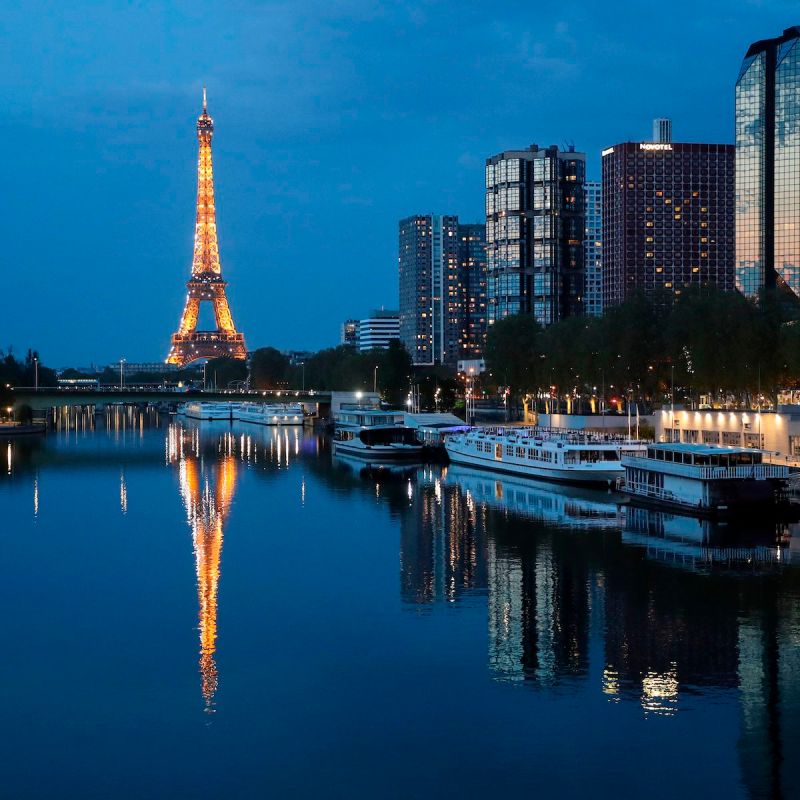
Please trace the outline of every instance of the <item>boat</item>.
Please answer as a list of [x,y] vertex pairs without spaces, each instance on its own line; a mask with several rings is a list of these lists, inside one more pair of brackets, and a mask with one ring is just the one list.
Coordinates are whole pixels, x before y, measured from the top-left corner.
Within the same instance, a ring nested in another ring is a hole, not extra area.
[[187,417],[204,421],[219,420],[233,420],[233,405],[229,402],[209,402],[193,401],[185,403],[182,413]]
[[337,455],[348,455],[372,461],[394,462],[402,460],[421,460],[424,446],[417,440],[414,428],[403,425],[403,412],[361,407],[342,407],[336,415],[333,445],[333,452]]
[[448,436],[445,440],[445,448],[450,461],[457,464],[492,470],[535,479],[586,485],[614,485],[623,475],[622,459],[623,455],[645,453],[645,443],[620,436],[553,428],[513,426],[509,427],[480,427]]
[[265,425],[302,425],[304,421],[304,411],[301,404],[273,404],[251,403],[239,403],[234,410],[234,419],[244,422],[248,422]]
[[635,503],[689,511],[705,515],[725,515],[737,511],[758,510],[775,504],[781,498],[789,476],[789,466],[764,463],[762,450],[705,444],[681,443],[655,443],[647,446],[644,453],[626,455],[622,462],[625,474],[621,490]]
[[33,435],[44,434],[47,430],[47,426],[45,422],[26,423],[13,423],[0,423],[0,438],[15,436]]

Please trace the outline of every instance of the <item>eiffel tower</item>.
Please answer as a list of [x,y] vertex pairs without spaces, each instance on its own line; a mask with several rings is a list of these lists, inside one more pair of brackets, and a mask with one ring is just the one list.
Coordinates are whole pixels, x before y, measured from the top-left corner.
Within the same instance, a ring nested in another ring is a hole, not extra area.
[[[216,223],[211,143],[213,132],[213,120],[208,113],[205,87],[203,93],[203,110],[197,121],[197,132],[199,143],[197,205],[194,252],[191,276],[187,284],[188,294],[178,330],[172,337],[170,351],[165,363],[182,366],[199,359],[225,356],[237,359],[246,359],[246,350],[243,333],[236,332],[225,291],[227,283],[222,277]],[[197,324],[201,302],[212,302],[217,329],[210,331],[197,331]]]

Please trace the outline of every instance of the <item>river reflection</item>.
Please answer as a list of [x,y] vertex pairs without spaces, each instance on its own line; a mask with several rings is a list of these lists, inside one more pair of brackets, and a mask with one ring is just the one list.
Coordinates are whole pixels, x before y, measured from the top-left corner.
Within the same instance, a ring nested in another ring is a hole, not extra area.
[[[302,637],[283,681],[303,663],[310,671],[297,696],[322,703],[314,684],[325,679],[314,663],[348,639],[350,628],[373,613],[354,593],[387,567],[391,582],[375,579],[375,601],[401,603],[396,621],[386,605],[377,619],[390,626],[384,639],[376,622],[371,648],[393,648],[391,631],[411,626],[402,646],[413,652],[417,633],[422,663],[427,659],[422,641],[430,625],[461,648],[446,668],[472,676],[464,689],[491,709],[511,693],[532,720],[549,705],[613,727],[629,711],[644,725],[668,725],[720,706],[738,728],[732,745],[744,793],[758,797],[796,797],[797,781],[789,767],[790,743],[800,741],[800,547],[794,525],[725,526],[618,505],[614,495],[498,476],[461,467],[409,466],[387,469],[331,456],[328,438],[300,429],[193,422],[120,407],[99,415],[62,413],[48,438],[1,442],[6,468],[0,472],[0,499],[40,526],[51,520],[59,475],[101,484],[123,525],[161,518],[146,509],[152,486],[165,475],[169,493],[161,499],[184,516],[159,534],[168,541],[191,532],[196,590],[195,624],[185,615],[175,624],[190,627],[195,648],[199,637],[199,693],[196,672],[187,667],[182,674],[193,681],[195,713],[216,711],[214,725],[238,695],[268,691],[259,678],[276,668],[294,631],[293,614],[306,607],[320,650]],[[246,589],[251,602],[268,596],[276,617],[268,622],[225,598],[235,593],[253,552],[278,571]],[[338,565],[319,564],[323,581],[303,585],[304,574],[313,568],[317,549]],[[429,727],[436,727],[413,692],[399,698]],[[250,671],[247,655],[263,635],[269,655]],[[323,690],[335,694],[347,681],[348,670],[328,661],[338,680]],[[184,598],[190,589],[177,565],[163,587],[175,584]],[[367,537],[358,541],[348,531],[370,519]],[[388,661],[380,680],[399,682]],[[239,709],[241,724],[257,724]],[[510,725],[511,705],[505,708],[503,724]],[[190,643],[182,651],[198,662]],[[185,537],[179,551],[188,559]],[[459,619],[478,623],[465,629]]]

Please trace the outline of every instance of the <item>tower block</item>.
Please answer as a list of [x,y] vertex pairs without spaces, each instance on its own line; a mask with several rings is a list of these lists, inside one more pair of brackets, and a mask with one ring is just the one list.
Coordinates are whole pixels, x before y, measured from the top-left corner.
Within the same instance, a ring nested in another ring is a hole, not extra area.
[[[188,292],[178,331],[172,335],[171,348],[165,363],[182,366],[199,359],[225,356],[237,359],[246,359],[246,349],[243,334],[236,331],[225,291],[227,282],[222,278],[216,221],[211,141],[214,127],[213,122],[207,111],[206,91],[203,95],[203,110],[197,122],[197,134],[199,142],[197,206],[193,263],[187,287]],[[213,305],[216,330],[197,331],[200,306],[204,301]]]

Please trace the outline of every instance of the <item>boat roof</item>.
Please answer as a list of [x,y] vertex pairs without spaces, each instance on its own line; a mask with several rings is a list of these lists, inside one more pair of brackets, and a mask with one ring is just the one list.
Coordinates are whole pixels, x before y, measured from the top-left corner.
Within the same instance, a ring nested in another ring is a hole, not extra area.
[[648,445],[649,448],[704,455],[727,454],[749,454],[763,452],[757,448],[748,448],[707,444],[683,443],[672,443],[664,442],[662,443],[652,443]]

